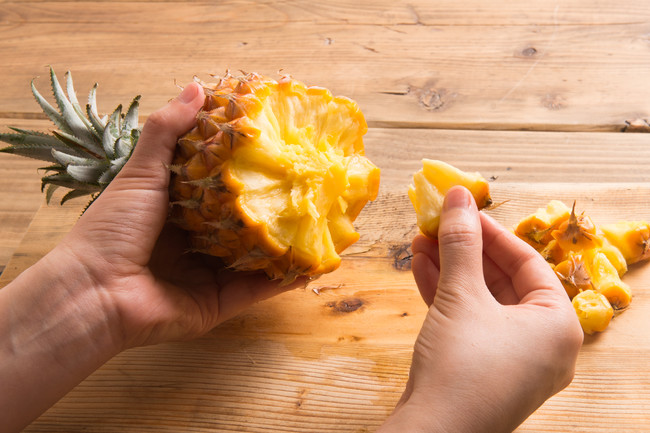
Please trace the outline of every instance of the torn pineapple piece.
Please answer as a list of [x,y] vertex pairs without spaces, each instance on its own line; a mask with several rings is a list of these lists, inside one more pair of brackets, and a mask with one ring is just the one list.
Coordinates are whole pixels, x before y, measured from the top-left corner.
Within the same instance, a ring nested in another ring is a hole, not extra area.
[[551,232],[552,237],[557,240],[561,248],[565,251],[581,251],[589,249],[601,247],[603,244],[603,239],[599,235],[595,225],[589,216],[582,214],[576,217],[575,210],[575,201],[569,217],[570,218],[560,224],[557,229]]
[[612,306],[618,310],[628,307],[632,298],[631,290],[628,284],[621,280],[617,270],[604,253],[597,250],[593,250],[585,253],[589,264],[589,273],[594,290],[604,295]]
[[579,293],[593,288],[591,277],[585,258],[582,254],[570,253],[566,259],[559,263],[554,268],[554,272],[562,284],[571,300]]
[[605,330],[609,324],[613,316],[613,309],[606,297],[599,293],[592,290],[586,290],[579,293],[573,298],[572,303],[583,330],[587,334],[592,334],[595,332],[601,332]]
[[539,208],[536,212],[521,220],[515,227],[515,234],[539,251],[545,247],[553,239],[551,232],[557,228],[560,224],[569,219],[571,210],[562,202],[557,200],[551,200],[545,208]]
[[437,237],[440,216],[445,195],[452,187],[458,185],[466,187],[471,193],[479,209],[489,206],[492,202],[490,195],[488,182],[478,172],[470,173],[464,172],[453,166],[438,160],[422,159],[423,168],[413,175],[413,184],[409,186],[408,194],[417,214],[417,224],[424,235],[433,238]]
[[600,227],[606,239],[613,245],[620,250],[628,264],[632,264],[642,260],[650,258],[650,223],[643,221],[622,221],[617,223],[601,225]]

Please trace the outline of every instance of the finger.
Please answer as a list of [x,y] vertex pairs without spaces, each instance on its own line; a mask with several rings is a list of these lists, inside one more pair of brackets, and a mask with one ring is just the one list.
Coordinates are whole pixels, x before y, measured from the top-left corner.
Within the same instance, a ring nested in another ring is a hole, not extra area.
[[425,303],[429,306],[433,303],[438,283],[439,275],[439,266],[438,246],[437,241],[428,238],[422,235],[417,235],[412,242],[412,250],[413,256],[411,264],[412,266],[412,271],[416,284]]
[[123,181],[126,177],[145,178],[150,183],[152,179],[157,182],[157,186],[165,188],[169,172],[165,166],[171,163],[178,138],[192,128],[196,121],[196,116],[204,101],[204,96],[202,87],[196,83],[189,83],[179,95],[165,106],[149,116],[143,127],[140,137],[131,157],[120,174]]
[[525,242],[510,232],[488,215],[481,214],[481,220],[483,228],[483,240],[485,247],[485,252],[503,272],[509,276],[512,282],[514,291],[519,299],[524,302],[533,298],[550,296],[555,298],[560,297],[565,298],[566,294],[559,281],[541,255]]
[[503,305],[514,305],[518,304],[520,300],[515,291],[510,276],[505,273],[487,254],[483,254],[483,263],[485,283],[496,300]]
[[[261,272],[247,273],[225,271],[225,274],[218,278],[221,283],[219,289],[219,311],[218,315],[220,323],[233,317],[242,311],[254,304],[282,293],[288,291],[301,287],[305,287],[309,280],[305,277],[299,277],[293,283],[282,285],[278,280],[269,280],[267,276]],[[237,276],[233,279],[231,276]]]
[[463,187],[453,187],[447,194],[443,203],[438,234],[440,261],[440,271],[439,286],[451,289],[462,288],[473,295],[477,295],[485,289],[482,260],[482,243],[481,228],[478,211],[474,200],[469,191]]

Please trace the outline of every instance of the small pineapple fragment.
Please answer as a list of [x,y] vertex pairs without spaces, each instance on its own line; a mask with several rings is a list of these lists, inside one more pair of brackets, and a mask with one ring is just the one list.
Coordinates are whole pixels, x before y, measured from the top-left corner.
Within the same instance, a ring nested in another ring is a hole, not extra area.
[[630,286],[621,280],[617,271],[604,253],[596,250],[587,252],[589,263],[589,272],[594,289],[605,296],[611,305],[617,310],[625,308],[630,304],[632,296]]
[[592,289],[592,282],[590,273],[587,264],[583,255],[575,253],[570,253],[567,259],[557,264],[554,269],[556,275],[559,279],[566,291],[570,299],[574,297],[580,292]]
[[603,243],[602,237],[599,236],[595,225],[591,219],[585,215],[576,216],[575,211],[575,202],[570,214],[569,219],[560,224],[557,229],[551,232],[551,236],[557,240],[563,250],[568,251],[579,251],[601,247]]
[[583,330],[587,334],[592,334],[595,332],[601,332],[605,330],[609,324],[613,316],[613,309],[606,297],[604,295],[593,290],[586,290],[579,293],[573,298],[572,303]]
[[600,227],[606,239],[613,245],[621,251],[628,265],[650,258],[650,223],[643,221],[622,221],[617,223],[601,225]]
[[440,216],[445,195],[453,186],[460,185],[466,187],[471,193],[474,198],[479,209],[489,206],[492,202],[489,191],[489,184],[478,172],[470,173],[465,172],[447,163],[438,160],[422,159],[423,168],[413,175],[413,184],[409,186],[408,194],[417,214],[417,224],[424,235],[433,238],[437,237]]
[[569,219],[570,213],[570,209],[562,202],[558,200],[553,200],[549,202],[545,208],[539,208],[536,212],[521,220],[515,228],[515,234],[539,251],[545,247],[553,238],[550,233],[557,228],[560,224]]

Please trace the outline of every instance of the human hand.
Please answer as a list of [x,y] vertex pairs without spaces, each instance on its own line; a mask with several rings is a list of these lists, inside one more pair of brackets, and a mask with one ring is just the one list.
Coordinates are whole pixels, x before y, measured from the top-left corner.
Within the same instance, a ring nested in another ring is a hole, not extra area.
[[253,303],[297,286],[301,281],[283,288],[260,273],[234,273],[225,269],[213,258],[190,252],[184,233],[166,222],[168,211],[168,189],[170,173],[167,167],[171,163],[177,139],[194,125],[197,112],[202,105],[204,96],[202,87],[191,82],[178,97],[148,118],[132,156],[116,178],[82,216],[71,232],[52,254],[71,257],[80,263],[94,285],[93,289],[101,294],[106,316],[118,325],[123,348],[196,337],[208,331]]
[[537,252],[486,215],[478,212],[470,194],[463,188],[453,188],[447,195],[443,208],[438,241],[419,236],[413,240],[412,268],[415,280],[429,310],[415,345],[409,380],[405,391],[395,411],[379,431],[388,432],[406,428],[411,432],[511,432],[547,399],[568,385],[573,377],[576,359],[584,335],[566,293],[548,265]]

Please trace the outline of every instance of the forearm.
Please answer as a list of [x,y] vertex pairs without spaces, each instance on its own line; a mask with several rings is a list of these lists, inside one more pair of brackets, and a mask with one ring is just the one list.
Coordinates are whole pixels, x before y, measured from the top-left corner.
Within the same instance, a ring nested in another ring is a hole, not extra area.
[[119,334],[113,327],[113,320],[101,289],[95,287],[78,262],[64,253],[55,250],[0,291],[0,335],[4,336],[0,344],[0,411],[3,415],[3,427],[8,431],[19,431],[46,410],[80,382],[119,351]]

